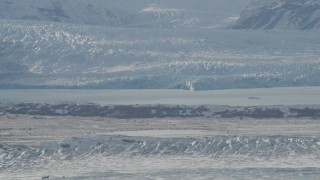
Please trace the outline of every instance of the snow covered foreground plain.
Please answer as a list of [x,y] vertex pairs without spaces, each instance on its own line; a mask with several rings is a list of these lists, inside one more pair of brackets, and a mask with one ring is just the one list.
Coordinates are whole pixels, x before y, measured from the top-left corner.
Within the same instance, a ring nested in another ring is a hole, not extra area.
[[56,179],[151,179],[159,178],[170,179],[182,179],[186,178],[199,179],[281,179],[285,178],[296,179],[317,179],[320,171],[319,165],[320,145],[318,120],[301,118],[283,119],[235,119],[182,118],[148,119],[119,119],[96,117],[76,117],[68,116],[62,117],[48,116],[10,115],[0,115],[1,126],[0,161],[0,179],[39,179],[43,178]]
[[[23,103],[9,101],[0,103],[0,121],[1,125],[0,134],[0,179],[39,179],[43,178],[56,179],[153,179],[161,178],[168,179],[242,179],[281,179],[285,178],[296,179],[317,179],[319,174],[320,137],[320,105],[297,105],[238,106],[200,105],[142,105],[134,105],[130,103],[126,105],[103,105],[88,103]],[[306,93],[316,99],[318,94]],[[50,91],[57,95],[59,91]],[[24,90],[19,90],[22,95]],[[10,96],[18,96],[14,93]],[[252,97],[250,101],[256,100]]]

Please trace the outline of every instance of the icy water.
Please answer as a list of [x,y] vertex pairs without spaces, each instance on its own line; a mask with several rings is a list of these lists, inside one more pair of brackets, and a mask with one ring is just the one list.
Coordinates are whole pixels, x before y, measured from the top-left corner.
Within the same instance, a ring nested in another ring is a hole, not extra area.
[[314,104],[319,104],[320,96],[320,87],[286,87],[284,88],[272,88],[250,89],[237,89],[223,90],[201,91],[168,90],[27,90],[0,90],[0,102],[16,102],[55,103],[69,101],[74,102],[87,103],[87,102],[105,105],[114,104],[175,104],[194,105],[213,104],[218,105],[241,106],[270,105],[301,105],[305,104],[309,105]]

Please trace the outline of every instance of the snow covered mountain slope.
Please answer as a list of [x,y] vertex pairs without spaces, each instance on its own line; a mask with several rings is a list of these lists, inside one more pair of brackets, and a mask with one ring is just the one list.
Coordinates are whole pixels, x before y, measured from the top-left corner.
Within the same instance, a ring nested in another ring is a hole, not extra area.
[[97,25],[121,26],[164,27],[201,27],[199,26],[209,27],[224,26],[238,17],[242,9],[248,4],[250,0],[238,0],[235,2],[232,0],[203,0],[200,2],[196,0],[134,0],[47,0],[0,0],[0,18],[5,19],[26,20],[49,21]]
[[201,90],[208,89],[240,88],[290,86],[320,85],[320,61],[319,57],[320,41],[314,37],[318,36],[318,32],[282,31],[265,32],[261,31],[219,30],[193,28],[172,30],[168,29],[140,28],[116,28],[70,24],[23,21],[1,20],[0,29],[0,55],[1,73],[0,83],[2,87],[27,86],[71,87],[110,88],[177,88]]
[[275,29],[273,28],[290,29],[306,30],[315,29],[320,29],[320,0],[254,0],[242,13],[235,28],[244,29]]
[[86,0],[66,0],[68,1],[60,0],[1,0],[0,3],[1,18],[6,19],[36,20],[41,21],[53,21],[57,22],[80,23],[88,24],[111,25],[116,25],[121,24],[124,20],[123,14],[109,3],[103,3],[103,1],[97,1],[93,4]]

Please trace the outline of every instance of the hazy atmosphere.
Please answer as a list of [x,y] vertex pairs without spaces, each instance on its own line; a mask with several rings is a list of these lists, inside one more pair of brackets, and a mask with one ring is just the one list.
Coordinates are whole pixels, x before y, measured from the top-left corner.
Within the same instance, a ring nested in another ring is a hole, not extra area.
[[0,0],[0,179],[66,179],[70,180],[83,179],[268,179],[319,179],[320,161],[320,0],[75,0]]

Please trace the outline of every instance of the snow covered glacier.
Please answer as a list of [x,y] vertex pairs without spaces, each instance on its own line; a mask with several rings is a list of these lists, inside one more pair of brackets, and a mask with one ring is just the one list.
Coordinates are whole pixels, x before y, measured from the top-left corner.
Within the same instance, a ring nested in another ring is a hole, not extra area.
[[[145,0],[125,1],[89,1],[85,0],[77,1],[44,1],[34,0],[30,1],[4,0],[0,4],[0,77],[0,88],[20,87],[83,88],[120,88],[124,89],[157,88],[167,88],[201,90],[210,89],[243,88],[297,86],[314,86],[320,84],[319,76],[320,72],[319,46],[318,31],[314,30],[304,31],[278,29],[270,31],[250,30],[240,30],[232,28],[239,17],[238,23],[244,21],[246,12],[255,7],[269,7],[268,4],[260,3],[254,7],[255,1],[239,16],[249,0],[233,1],[205,1],[201,3],[191,0],[186,3],[179,1],[156,1],[150,2]],[[317,7],[316,4],[305,3],[312,7]],[[271,1],[275,3],[286,1]]]
[[106,88],[168,88],[201,89],[245,88],[258,87],[319,85],[320,65],[319,53],[320,45],[319,39],[313,37],[318,36],[318,32],[280,31],[265,32],[255,31],[229,30],[197,29],[193,28],[174,30],[170,29],[103,27],[69,24],[22,21],[1,20],[0,67],[0,82],[2,87],[25,87],[29,86],[38,87],[72,87],[79,88],[83,87]]

